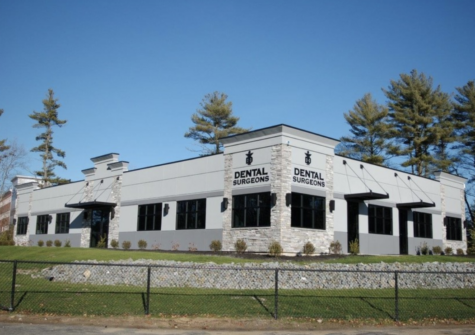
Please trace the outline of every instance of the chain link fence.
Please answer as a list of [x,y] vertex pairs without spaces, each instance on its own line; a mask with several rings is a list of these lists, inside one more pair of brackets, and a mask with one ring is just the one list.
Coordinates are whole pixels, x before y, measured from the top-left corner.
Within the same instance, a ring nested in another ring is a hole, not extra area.
[[475,272],[437,272],[316,270],[275,268],[187,266],[135,265],[96,263],[72,263],[0,261],[0,307],[5,310],[29,313],[46,313],[66,315],[130,315],[151,314],[157,316],[215,316],[269,318],[338,319],[364,318],[401,320],[433,318],[467,319],[475,316]]

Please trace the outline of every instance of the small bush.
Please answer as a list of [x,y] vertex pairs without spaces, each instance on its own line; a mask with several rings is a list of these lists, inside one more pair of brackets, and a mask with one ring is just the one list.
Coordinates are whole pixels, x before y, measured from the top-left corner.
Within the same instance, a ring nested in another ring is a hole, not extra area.
[[98,248],[106,248],[107,246],[106,240],[106,236],[102,237],[101,237],[96,246]]
[[424,242],[421,244],[420,251],[422,255],[427,255],[429,252],[429,248],[426,242]]
[[129,241],[123,241],[122,244],[122,248],[125,250],[129,250],[131,246],[131,242]]
[[198,250],[196,246],[195,247],[194,243],[189,243],[188,251],[189,250],[191,252],[196,252]]
[[303,254],[307,255],[308,256],[314,253],[315,252],[315,248],[313,244],[309,241],[303,246]]
[[341,243],[338,241],[332,241],[329,248],[329,253],[332,254],[340,254],[342,249]]
[[15,244],[13,236],[14,229],[13,226],[10,226],[10,228],[0,234],[0,246],[11,246],[15,245]]
[[467,248],[467,255],[475,255],[475,246],[470,246],[472,247]]
[[445,254],[448,255],[452,255],[453,253],[453,249],[450,247],[446,247],[444,250]]
[[210,250],[215,251],[213,252],[218,252],[222,250],[222,244],[220,240],[213,240],[210,244],[209,246]]
[[442,252],[442,248],[439,246],[433,246],[432,249],[433,254],[436,255],[440,255]]
[[54,241],[54,246],[57,247],[61,247],[62,245],[62,241],[61,241],[57,239]]
[[456,254],[460,256],[463,255],[464,255],[464,253],[463,249],[459,248],[456,249]]
[[271,242],[268,248],[269,254],[274,257],[280,256],[282,254],[283,250],[283,249],[280,243],[276,241],[272,241],[274,242]]
[[113,249],[117,249],[119,247],[119,243],[118,240],[114,239],[112,239],[110,244]]
[[247,249],[247,245],[246,243],[243,239],[239,239],[235,242],[234,246],[237,253],[240,254],[244,253]]
[[350,250],[349,250],[351,255],[355,255],[359,254],[359,243],[358,239],[356,239],[350,242]]
[[142,250],[146,249],[147,245],[147,242],[146,241],[141,239],[141,240],[138,241],[138,247],[141,251]]
[[66,241],[64,245],[64,247],[71,247],[70,240],[69,239],[67,240]]
[[179,249],[179,245],[180,247],[179,243],[174,243],[172,242],[171,250],[175,251]]
[[53,244],[52,240],[47,240],[46,242],[46,246],[49,247],[51,247]]
[[42,240],[38,240],[37,244],[38,244],[39,247],[43,247],[44,245],[44,241]]

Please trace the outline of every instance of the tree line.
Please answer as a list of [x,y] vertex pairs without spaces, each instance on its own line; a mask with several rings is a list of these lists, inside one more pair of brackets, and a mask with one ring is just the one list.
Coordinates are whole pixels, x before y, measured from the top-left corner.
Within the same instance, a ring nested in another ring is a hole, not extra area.
[[352,110],[344,114],[345,119],[350,127],[351,136],[343,136],[336,152],[341,155],[377,165],[400,168],[416,175],[432,178],[435,171],[441,171],[467,178],[466,203],[473,223],[472,205],[469,199],[475,195],[473,186],[475,179],[475,85],[473,80],[467,82],[464,86],[456,87],[456,94],[450,94],[442,91],[440,85],[434,86],[432,77],[414,70],[407,74],[401,74],[399,80],[391,80],[388,88],[382,89],[387,99],[387,104],[380,104],[373,99],[370,93],[365,94],[361,99],[357,100]]

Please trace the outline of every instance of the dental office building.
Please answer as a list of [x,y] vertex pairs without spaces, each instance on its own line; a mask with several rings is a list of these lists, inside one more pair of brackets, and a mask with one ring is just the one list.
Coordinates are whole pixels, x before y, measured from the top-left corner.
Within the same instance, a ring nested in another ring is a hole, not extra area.
[[344,253],[348,252],[349,242],[358,239],[361,254],[414,254],[421,245],[461,248],[466,251],[466,239],[464,193],[465,179],[441,172],[435,174],[434,180],[336,155],[333,150],[340,141],[285,125],[280,125],[223,138],[224,153],[157,165],[128,171],[128,162],[120,160],[116,152],[92,158],[92,166],[83,170],[84,180],[63,185],[41,188],[36,181],[15,185],[15,242],[20,245],[37,245],[39,240],[52,240],[69,241],[72,247],[95,247],[100,239],[105,239],[109,247],[112,240],[131,242],[132,248],[137,248],[138,240],[146,240],[148,249],[209,250],[210,241],[221,240],[224,251],[233,251],[236,239],[244,239],[249,251],[267,252],[270,243],[276,241],[281,244],[285,253],[296,255],[309,240],[316,248],[316,253],[328,253],[331,241],[340,241]]

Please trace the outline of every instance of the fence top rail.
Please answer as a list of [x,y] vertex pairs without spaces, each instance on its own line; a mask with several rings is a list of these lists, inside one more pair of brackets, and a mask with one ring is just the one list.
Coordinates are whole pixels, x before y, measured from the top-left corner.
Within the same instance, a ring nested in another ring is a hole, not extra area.
[[376,273],[385,274],[449,274],[458,275],[456,274],[471,275],[475,275],[475,271],[420,271],[398,270],[370,270],[348,269],[319,269],[297,268],[275,267],[267,267],[269,268],[245,266],[240,267],[236,266],[225,266],[201,264],[191,265],[165,264],[145,264],[117,263],[95,262],[66,262],[44,261],[27,261],[5,260],[0,259],[0,263],[35,264],[53,265],[92,266],[120,267],[141,268],[157,268],[180,269],[186,269],[222,271],[264,271],[273,272],[277,271],[282,272],[313,272],[336,273],[358,273],[362,274],[367,273],[378,274]]

